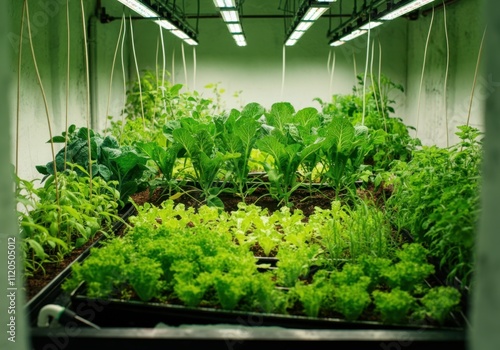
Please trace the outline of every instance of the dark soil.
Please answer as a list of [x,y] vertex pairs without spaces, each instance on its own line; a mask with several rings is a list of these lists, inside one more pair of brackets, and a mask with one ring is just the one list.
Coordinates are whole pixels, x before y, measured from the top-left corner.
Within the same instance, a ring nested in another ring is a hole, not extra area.
[[[330,209],[332,200],[337,198],[342,200],[348,197],[343,194],[336,195],[335,191],[327,187],[319,188],[318,187],[311,189],[298,189],[294,192],[289,204],[291,211],[297,210],[301,210],[306,218],[313,213],[316,207],[324,209]],[[90,241],[83,246],[74,250],[60,262],[46,265],[32,276],[28,277],[25,282],[25,291],[27,300],[31,299],[39,293],[42,289],[100,237],[99,233]],[[266,188],[257,188],[252,194],[245,197],[246,204],[254,204],[267,209],[270,214],[279,209],[285,204],[271,197]],[[147,202],[158,205],[168,198],[159,188],[151,193],[149,190],[144,191],[134,194],[131,198],[136,204],[141,205]],[[174,200],[175,203],[182,203],[187,207],[192,207],[196,209],[205,203],[202,197],[201,191],[192,191],[192,188],[183,188],[187,191]],[[242,198],[229,193],[222,193],[219,197],[224,204],[224,210],[228,212],[237,210]],[[357,189],[357,194],[362,197],[374,196],[375,199],[379,198],[380,202],[382,197],[390,195],[390,190],[374,192],[367,190]],[[123,231],[119,231],[114,233],[120,235]],[[257,252],[259,247],[254,247]]]

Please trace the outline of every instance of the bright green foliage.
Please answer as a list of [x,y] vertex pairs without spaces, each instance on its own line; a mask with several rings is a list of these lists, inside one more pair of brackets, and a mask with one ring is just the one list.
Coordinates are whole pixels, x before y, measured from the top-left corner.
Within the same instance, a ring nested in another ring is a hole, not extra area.
[[427,316],[437,321],[442,326],[449,316],[451,311],[459,305],[461,298],[461,296],[458,290],[452,287],[444,286],[434,288],[430,289],[426,295],[422,297],[421,302],[425,308],[425,312]]
[[[386,249],[381,257],[369,250],[347,261],[330,264],[323,240],[325,232],[330,229],[329,220],[345,221],[350,225],[357,224],[348,220],[353,213],[334,202],[331,211],[320,210],[306,222],[301,211],[293,211],[286,207],[271,214],[258,206],[241,203],[238,210],[232,213],[220,212],[216,207],[202,206],[197,210],[174,204],[172,200],[167,200],[159,207],[148,204],[137,206],[137,215],[130,218],[131,225],[123,238],[114,238],[99,249],[95,249],[83,263],[75,267],[72,276],[63,286],[68,292],[84,282],[87,295],[101,298],[118,297],[179,303],[192,307],[216,307],[224,309],[284,313],[301,306],[305,315],[315,317],[331,313],[342,314],[348,320],[362,319],[364,311],[377,309],[387,322],[403,322],[410,312],[411,300],[422,297],[430,288],[418,288],[434,267],[426,263],[428,251],[419,243],[403,245],[402,250]],[[257,263],[251,248],[263,238],[260,232],[273,232],[281,240],[276,240],[274,248],[277,252],[276,270]],[[430,317],[431,305],[415,308],[414,317]],[[349,246],[350,235],[342,235]],[[394,298],[399,301],[391,306],[390,299]],[[379,304],[373,304],[376,297]]]
[[293,290],[293,292],[297,294],[300,301],[304,308],[304,312],[307,316],[312,317],[318,317],[318,315],[322,306],[330,292],[330,288],[328,286],[323,280],[319,280],[319,282],[315,279],[313,283],[309,284],[304,284],[297,282]]
[[243,198],[252,191],[247,188],[248,175],[250,171],[250,159],[257,140],[261,136],[262,132],[261,124],[258,120],[265,112],[264,108],[259,104],[255,103],[250,103],[245,106],[241,112],[233,109],[229,115],[214,119],[219,136],[217,145],[228,154],[238,154],[241,156],[231,158],[228,163],[229,179],[235,188],[236,193]]
[[377,310],[380,314],[383,322],[391,324],[406,323],[406,319],[410,311],[415,305],[415,299],[411,294],[403,290],[396,288],[388,292],[376,290],[373,293],[374,302]]
[[[79,165],[75,170],[79,176],[89,177],[89,161],[92,161],[92,177],[100,177],[106,181],[113,181],[120,193],[120,199],[124,202],[133,194],[144,188],[146,184],[141,180],[147,169],[146,165],[147,159],[137,151],[137,149],[131,146],[126,146],[120,147],[117,140],[111,136],[104,137],[92,130],[82,127],[77,129],[73,124],[68,130],[68,134],[63,133],[63,135],[54,137],[51,142],[58,142],[63,143],[67,140],[66,146],[59,151],[56,156],[56,168],[59,173],[68,167],[68,163]],[[36,166],[36,169],[42,174],[47,176],[54,174],[54,166],[52,160],[44,166]],[[89,159],[89,138],[91,146]]]
[[204,98],[197,92],[182,92],[183,84],[172,84],[168,79],[169,73],[164,71],[165,80],[158,71],[158,75],[151,71],[144,71],[139,80],[131,81],[126,94],[126,101],[121,120],[111,121],[111,127],[105,132],[109,132],[123,145],[132,145],[136,142],[155,142],[161,145],[165,145],[166,139],[163,133],[163,126],[169,121],[178,120],[188,116],[198,120],[206,121],[210,120],[214,108],[212,100]]
[[435,272],[434,266],[426,261],[427,254],[424,253],[428,252],[418,243],[412,244],[404,244],[401,250],[396,251],[399,261],[392,266],[386,268],[382,273],[388,284],[391,288],[399,288],[406,291],[414,291],[425,279]]
[[58,173],[57,184],[53,175],[49,175],[43,186],[39,187],[35,185],[36,180],[30,181],[17,178],[16,199],[20,207],[18,213],[25,258],[25,273],[29,275],[43,267],[43,263],[59,261],[72,250],[83,245],[91,239],[99,232],[110,234],[112,224],[120,219],[117,215],[119,194],[112,182],[106,182],[101,178],[97,177],[92,179],[92,187],[89,186],[89,179],[81,176],[73,169],[78,169],[80,173],[84,173],[85,169],[68,163],[68,170]]
[[225,169],[227,162],[240,157],[241,153],[234,153],[222,152],[217,148],[216,139],[220,136],[214,124],[204,123],[192,118],[184,118],[178,123],[170,123],[168,130],[173,143],[174,147],[179,147],[178,157],[190,159],[195,174],[185,174],[185,178],[191,178],[199,185],[208,205],[223,208],[223,202],[217,197],[223,190],[225,184],[217,184],[224,168]]
[[353,284],[340,285],[333,287],[334,306],[336,311],[340,312],[348,320],[355,320],[359,318],[363,312],[371,302],[370,295],[367,290],[370,281],[368,277],[361,277],[359,281]]
[[278,252],[277,257],[279,260],[277,264],[278,268],[277,273],[277,280],[279,284],[285,287],[290,287],[294,286],[300,277],[304,277],[309,273],[309,269],[313,263],[314,259],[321,251],[319,246],[315,245],[310,245],[298,247],[284,245]]
[[316,99],[320,104],[326,120],[337,118],[346,118],[355,126],[364,126],[368,130],[364,134],[365,142],[363,146],[364,156],[364,164],[369,165],[376,176],[379,172],[390,170],[391,163],[395,160],[408,161],[412,158],[412,152],[422,143],[418,139],[411,137],[409,132],[413,127],[405,125],[401,118],[389,116],[395,112],[393,106],[395,102],[394,97],[399,93],[403,92],[403,87],[391,81],[383,75],[379,77],[369,76],[369,83],[363,90],[363,79],[358,75],[358,85],[353,90],[353,94],[333,95],[331,102],[325,102],[320,99]]
[[[269,134],[258,139],[255,144],[258,149],[270,155],[271,159],[263,162],[263,166],[268,176],[269,182],[269,189],[272,196],[281,201],[286,205],[289,205],[289,199],[293,192],[302,184],[298,178],[298,171],[300,166],[304,164],[309,164],[309,169],[314,162],[311,161],[320,148],[322,139],[313,132],[317,120],[319,123],[319,116],[316,110],[309,108],[296,113],[292,105],[286,102],[273,104],[270,112],[265,114],[266,120],[265,129],[269,130]],[[309,122],[306,124],[301,124],[307,114]]]
[[430,250],[430,254],[440,260],[440,266],[446,270],[450,281],[458,277],[466,287],[469,284],[473,267],[473,257],[474,235],[479,215],[480,193],[480,167],[482,155],[480,133],[477,129],[461,125],[457,134],[462,141],[448,148],[429,146],[415,152],[411,162],[397,164],[394,169],[397,179],[394,183],[394,192],[387,202],[394,222],[401,229],[408,230],[416,241],[422,243]]

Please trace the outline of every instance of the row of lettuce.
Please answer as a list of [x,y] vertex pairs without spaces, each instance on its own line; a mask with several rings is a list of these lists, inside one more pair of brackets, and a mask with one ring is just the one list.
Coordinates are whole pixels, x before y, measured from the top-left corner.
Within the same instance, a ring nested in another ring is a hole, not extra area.
[[[230,191],[244,199],[257,186],[267,186],[271,195],[286,207],[291,205],[290,199],[297,189],[315,183],[325,184],[335,189],[339,197],[346,196],[358,203],[362,200],[356,196],[356,181],[367,189],[391,188],[391,193],[381,206],[365,202],[381,213],[393,230],[409,232],[413,240],[425,247],[429,256],[446,275],[449,282],[456,282],[460,288],[468,288],[472,283],[474,235],[479,211],[479,199],[481,148],[481,132],[469,126],[460,126],[457,131],[460,142],[450,147],[422,146],[419,140],[409,135],[412,129],[393,115],[391,92],[402,88],[384,77],[364,89],[355,88],[351,94],[334,95],[331,101],[314,100],[321,106],[296,110],[290,102],[277,102],[267,109],[257,103],[250,103],[237,109],[222,112],[211,99],[203,98],[198,92],[181,92],[182,85],[158,86],[154,75],[148,72],[128,90],[126,106],[121,121],[111,121],[110,127],[102,133],[82,127],[73,126],[50,141],[64,144],[55,159],[36,168],[44,176],[41,182],[17,179],[17,195],[27,276],[44,269],[44,264],[60,261],[73,249],[84,244],[98,233],[113,235],[112,225],[119,219],[119,213],[133,194],[148,189],[162,188],[168,195],[178,195],[193,183],[203,194],[204,203],[223,212],[224,203],[218,198],[222,192]],[[265,181],[248,176],[254,172],[266,172]]]

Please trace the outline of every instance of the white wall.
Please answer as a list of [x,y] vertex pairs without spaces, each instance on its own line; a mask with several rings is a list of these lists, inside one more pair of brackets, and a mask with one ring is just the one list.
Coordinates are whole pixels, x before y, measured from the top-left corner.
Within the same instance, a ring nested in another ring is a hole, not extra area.
[[[295,46],[285,48],[285,78],[282,86],[284,29],[282,19],[256,19],[248,18],[242,20],[248,45],[238,48],[221,19],[201,19],[198,39],[200,44],[196,48],[196,78],[194,78],[193,48],[184,44],[188,80],[187,87],[201,92],[206,96],[213,96],[204,86],[211,83],[217,83],[228,91],[224,95],[226,106],[239,108],[243,103],[258,102],[267,107],[276,102],[289,101],[297,109],[309,106],[320,107],[314,98],[320,98],[325,101],[330,100],[333,93],[350,93],[356,81],[354,71],[354,53],[357,65],[357,74],[363,74],[365,70],[367,38],[359,38],[354,42],[334,49],[328,45],[326,34],[328,29],[328,20],[322,18],[307,31]],[[406,22],[402,21],[373,31],[371,38],[375,43],[374,67],[378,72],[379,40],[382,47],[382,71],[397,83],[405,84],[406,74]],[[155,70],[155,54],[159,30],[155,24],[138,21],[134,23],[136,38],[136,50],[138,63],[142,69]],[[186,84],[181,45],[180,40],[167,32],[164,36],[167,52],[167,70],[173,73],[173,78],[176,83]],[[332,85],[327,62],[335,50],[336,61]],[[233,98],[233,93],[241,91],[240,98]],[[171,66],[174,53],[174,68]]]
[[[14,85],[10,93],[14,108],[11,126],[13,148],[12,153],[12,164],[18,159],[18,175],[24,179],[42,178],[34,166],[49,162],[52,158],[51,147],[45,142],[50,139],[48,118],[54,135],[60,135],[65,129],[67,116],[68,124],[74,124],[78,127],[86,126],[88,114],[87,81],[82,16],[80,1],[69,1],[70,45],[69,51],[67,41],[68,33],[66,17],[67,0],[28,1],[33,48],[47,103],[48,119],[42,92],[37,77],[29,40],[27,20],[24,21],[23,34],[21,39],[21,28],[23,1],[10,0],[9,15],[11,22],[8,38],[10,45],[9,49],[10,69]],[[102,25],[97,24],[97,39],[96,44],[98,100],[96,106],[96,115],[104,117],[106,109],[111,66],[113,58],[115,41],[119,30],[119,23],[110,23],[103,29]],[[123,79],[118,71],[113,80],[115,93],[111,105],[112,114],[118,114],[123,102],[116,94],[122,94]],[[89,19],[95,12],[96,0],[84,1],[85,24],[89,32]],[[70,60],[69,94],[66,93],[67,82],[68,52]],[[103,128],[101,120],[98,125],[90,124],[94,129]],[[19,132],[16,131],[16,120],[19,120]],[[19,103],[17,103],[17,89],[19,85]],[[116,69],[121,70],[120,61]],[[18,72],[20,72],[20,79],[18,85]],[[19,58],[22,61],[18,70]],[[18,49],[22,38],[22,47]],[[56,147],[55,152],[60,148]]]
[[[418,121],[418,136],[424,144],[435,144],[441,146],[451,145],[459,140],[456,136],[457,126],[466,124],[480,45],[484,29],[481,8],[476,0],[459,0],[443,8],[436,9],[433,22],[431,12],[415,21],[408,22],[407,102],[406,107],[406,121],[416,126]],[[484,100],[499,86],[484,70],[480,70],[474,95],[469,125],[483,129],[483,110]],[[431,22],[432,26],[425,64],[422,89],[420,89],[426,42]],[[447,28],[449,43],[449,62],[446,41],[445,23]],[[447,61],[449,67],[446,75]]]
[[[408,125],[418,126],[418,136],[426,144],[446,145],[446,134],[450,144],[456,141],[456,125],[464,124],[466,120],[479,47],[484,28],[475,0],[460,0],[445,7],[450,47],[450,57],[445,95],[446,49],[443,9],[436,9],[427,57],[423,89],[419,100],[419,89],[425,43],[430,22],[430,14],[413,21],[399,19],[372,30],[370,37],[370,52],[367,57],[367,35],[336,48],[329,47],[327,35],[329,20],[321,17],[294,46],[286,48],[284,84],[282,86],[284,28],[282,20],[244,18],[243,23],[249,46],[237,47],[220,18],[199,19],[199,45],[194,48],[184,44],[185,67],[183,60],[181,40],[164,31],[166,69],[172,73],[171,81],[185,85],[185,89],[196,90],[206,97],[214,97],[212,91],[203,87],[214,82],[227,91],[222,95],[224,108],[239,107],[250,102],[259,102],[268,108],[277,101],[289,101],[298,109],[308,106],[321,107],[313,99],[329,100],[332,94],[351,92],[356,81],[355,74],[364,74],[367,60],[370,73],[378,74],[380,61],[381,73],[405,87],[405,94],[396,94],[396,116],[403,118]],[[87,30],[97,38],[89,43],[92,95],[95,100],[91,107],[95,129],[101,132],[108,124],[106,114],[119,119],[124,101],[124,71],[126,81],[137,74],[131,47],[130,22],[127,16],[123,67],[120,48],[116,59],[111,90],[109,85],[114,54],[120,29],[123,6],[116,1],[102,0],[108,14],[119,18],[109,23],[95,22],[95,32],[89,26],[97,1],[84,1]],[[29,1],[34,49],[48,105],[53,134],[58,135],[65,129],[67,49],[66,0],[51,0],[42,2]],[[12,162],[19,158],[18,174],[24,179],[41,178],[34,166],[51,160],[47,119],[41,92],[36,76],[25,24],[22,51],[19,114],[19,138],[16,139],[15,123],[10,124],[14,143],[19,145],[18,151],[13,147]],[[68,100],[68,123],[85,127],[87,115],[87,85],[80,1],[70,1],[70,80]],[[160,28],[149,20],[133,20],[133,26],[137,63],[140,70],[155,69],[156,61],[162,66],[161,46],[157,51]],[[17,97],[18,48],[21,23],[22,1],[10,0],[9,16],[12,20],[9,34],[11,63],[10,68],[15,84],[10,93],[13,102]],[[482,128],[482,103],[499,85],[492,76],[480,70],[474,97],[470,124]],[[336,58],[332,82],[327,64],[334,54]],[[241,92],[239,97],[233,97],[234,92]],[[448,133],[446,129],[446,114],[448,118]],[[15,110],[11,120],[16,120]],[[137,15],[126,10],[125,14]]]

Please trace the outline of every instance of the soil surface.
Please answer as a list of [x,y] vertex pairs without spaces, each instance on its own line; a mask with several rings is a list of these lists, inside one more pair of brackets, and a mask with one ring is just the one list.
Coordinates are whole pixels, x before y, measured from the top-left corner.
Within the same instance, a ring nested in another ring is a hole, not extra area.
[[[330,209],[332,200],[338,199],[342,200],[346,198],[345,194],[337,194],[331,188],[325,187],[324,188],[298,189],[291,196],[289,205],[291,211],[299,209],[307,217],[313,213],[316,207],[324,209]],[[25,282],[25,287],[26,299],[29,300],[35,296],[51,281],[59,274],[92,244],[101,237],[98,233],[92,241],[88,242],[83,246],[74,250],[60,262],[46,265],[32,276],[28,277]],[[252,194],[245,197],[245,203],[257,205],[268,210],[269,214],[281,208],[285,204],[271,197],[266,188],[257,188]],[[168,198],[159,188],[152,192],[148,190],[134,194],[131,198],[136,204],[141,205],[147,202],[158,205]],[[182,203],[187,207],[193,207],[196,209],[205,203],[202,197],[201,191],[192,191],[192,188],[185,188],[187,193],[180,196],[173,201],[176,203]],[[242,198],[229,193],[222,193],[219,197],[224,204],[224,210],[228,212],[236,211]],[[359,197],[371,197],[381,204],[383,203],[382,197],[390,196],[390,189],[382,190],[375,192],[371,190],[363,190],[358,188],[357,193]],[[119,235],[123,232],[119,231],[114,233]]]

